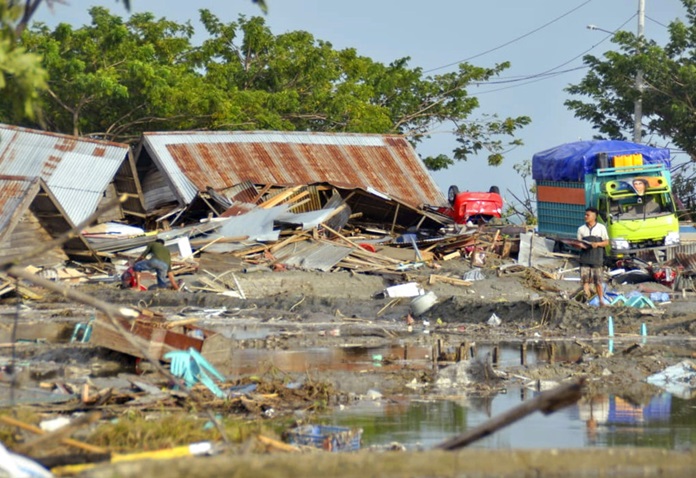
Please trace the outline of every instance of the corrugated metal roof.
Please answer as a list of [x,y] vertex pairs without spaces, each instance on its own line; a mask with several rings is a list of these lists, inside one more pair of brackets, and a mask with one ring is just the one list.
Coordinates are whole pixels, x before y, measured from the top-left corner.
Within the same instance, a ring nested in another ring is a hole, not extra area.
[[128,151],[128,145],[75,137],[0,124],[0,175],[32,177],[41,177],[74,224],[78,224],[96,210],[103,193],[124,160]]
[[179,132],[175,133],[144,133],[143,143],[150,156],[170,177],[177,194],[186,204],[190,203],[198,191],[211,187],[218,190],[246,181],[261,184],[270,184],[286,186],[327,182],[339,187],[352,188],[371,188],[415,207],[425,204],[445,205],[445,198],[408,141],[403,136],[329,133],[271,132]]
[[28,202],[32,200],[39,188],[38,179],[34,178],[28,178],[4,176],[0,176],[0,238],[4,239],[6,233],[10,232],[19,216],[25,211],[28,206]]

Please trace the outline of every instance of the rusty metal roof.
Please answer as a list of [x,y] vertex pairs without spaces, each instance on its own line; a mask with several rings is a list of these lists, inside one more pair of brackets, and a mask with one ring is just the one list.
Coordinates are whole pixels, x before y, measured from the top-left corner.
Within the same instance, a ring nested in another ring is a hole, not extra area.
[[408,141],[403,136],[332,133],[277,132],[201,132],[147,133],[143,134],[143,145],[150,156],[169,178],[179,198],[186,204],[190,203],[198,191],[211,187],[217,191],[245,181],[256,183],[289,186],[328,182],[338,187],[351,188],[370,188],[415,207],[425,204],[436,205],[445,204],[445,198]]
[[6,235],[14,229],[16,222],[26,210],[38,191],[39,187],[38,178],[33,178],[6,176],[0,176],[0,239],[4,239]]
[[128,145],[75,137],[0,124],[0,175],[42,178],[70,219],[76,225],[95,211],[107,186],[126,157],[129,147]]

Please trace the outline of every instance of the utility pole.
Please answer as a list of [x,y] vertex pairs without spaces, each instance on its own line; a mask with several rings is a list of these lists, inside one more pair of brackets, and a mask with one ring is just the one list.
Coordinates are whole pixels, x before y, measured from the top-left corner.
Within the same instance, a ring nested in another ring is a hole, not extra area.
[[[643,72],[639,69],[636,74],[635,81],[635,88],[638,95],[634,103],[634,143],[642,143],[642,102],[643,78]],[[638,28],[637,33],[639,44],[642,44],[644,35],[645,19],[645,0],[639,0],[638,19]]]

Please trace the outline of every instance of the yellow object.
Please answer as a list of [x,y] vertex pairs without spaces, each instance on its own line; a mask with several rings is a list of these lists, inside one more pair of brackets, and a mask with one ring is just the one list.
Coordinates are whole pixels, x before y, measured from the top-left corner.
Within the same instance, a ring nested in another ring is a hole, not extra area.
[[[162,460],[178,458],[188,456],[202,455],[210,452],[212,448],[211,442],[202,442],[168,449],[126,454],[112,454],[110,463],[151,459]],[[71,476],[101,464],[103,463],[87,463],[89,464],[69,465],[54,468],[50,471],[57,476]]]
[[622,167],[639,166],[643,165],[643,156],[639,153],[634,154],[626,155],[618,155],[613,157],[613,161],[614,167]]

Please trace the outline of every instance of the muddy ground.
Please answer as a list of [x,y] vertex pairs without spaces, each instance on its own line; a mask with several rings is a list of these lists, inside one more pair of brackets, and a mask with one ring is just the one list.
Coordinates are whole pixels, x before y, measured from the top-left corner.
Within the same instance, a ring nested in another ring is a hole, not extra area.
[[[230,339],[230,347],[279,350],[352,345],[370,347],[393,343],[431,348],[430,366],[373,369],[366,373],[312,370],[283,378],[286,382],[303,375],[331,387],[328,407],[347,403],[373,389],[388,397],[433,397],[472,394],[494,394],[505,388],[530,384],[552,384],[577,377],[587,377],[586,399],[598,393],[619,395],[638,405],[648,400],[657,390],[643,380],[648,376],[695,354],[691,339],[696,328],[696,299],[674,293],[670,303],[658,305],[656,309],[639,309],[622,306],[597,308],[577,300],[578,281],[555,280],[532,268],[501,274],[494,263],[482,270],[484,278],[467,286],[428,281],[431,274],[460,278],[471,268],[466,260],[443,262],[437,269],[426,268],[401,274],[355,274],[348,272],[321,273],[298,271],[236,273],[245,300],[196,290],[199,281],[196,275],[184,276],[188,290],[143,292],[119,289],[115,283],[81,284],[79,290],[109,303],[124,304],[161,312],[172,320],[196,316],[203,327],[218,330],[265,328],[269,333],[257,339]],[[133,358],[87,344],[68,344],[76,323],[85,322],[94,314],[93,308],[64,301],[63,297],[47,292],[41,301],[6,299],[0,307],[0,344],[11,342],[13,323],[18,322],[16,338],[24,342],[14,349],[14,359],[24,364],[15,379],[24,386],[59,380],[77,382],[118,373],[133,374]],[[462,476],[471,457],[441,461],[444,466],[430,473],[404,473],[403,462],[366,458],[360,453],[351,472],[343,470],[346,458],[317,458],[317,475],[353,476],[382,463],[386,464],[372,473],[381,476]],[[501,343],[548,347],[549,357],[532,366],[523,364],[496,366],[492,354],[456,363],[458,349]],[[384,298],[385,287],[409,281],[419,282],[425,291],[435,292],[439,302],[421,317],[410,315],[410,299]],[[692,466],[694,456],[655,451],[656,460],[633,461],[632,476],[670,476],[669,466]],[[552,461],[529,456],[513,458],[528,463],[523,467],[485,471],[481,464],[478,476],[560,476]],[[578,476],[612,476],[601,471],[612,467],[610,458],[593,468],[582,465],[588,459],[583,451],[573,451]],[[284,459],[246,457],[239,476],[258,476],[259,467],[275,468]],[[617,293],[672,291],[656,282],[631,285],[610,285]],[[181,464],[182,476],[212,476],[226,463],[222,457],[210,462],[210,473],[197,474]],[[273,404],[281,416],[308,405],[303,401]],[[614,324],[614,354],[607,351],[607,323],[610,315]],[[263,407],[249,406],[238,411],[251,419],[262,419]],[[129,465],[119,470],[117,476],[135,476],[140,470]],[[430,458],[409,457],[415,471]],[[11,348],[0,348],[0,360],[8,364]],[[639,334],[644,323],[650,337],[644,342]],[[501,320],[499,325],[488,324],[493,313]],[[401,357],[384,357],[385,365]],[[109,470],[93,476],[114,476]],[[157,384],[157,374],[145,373]],[[488,455],[473,462],[489,462]],[[5,372],[4,381],[14,378]],[[241,384],[245,377],[234,377]]]

